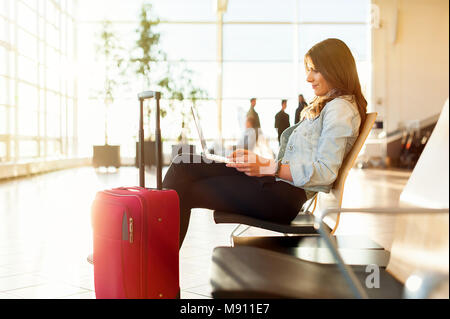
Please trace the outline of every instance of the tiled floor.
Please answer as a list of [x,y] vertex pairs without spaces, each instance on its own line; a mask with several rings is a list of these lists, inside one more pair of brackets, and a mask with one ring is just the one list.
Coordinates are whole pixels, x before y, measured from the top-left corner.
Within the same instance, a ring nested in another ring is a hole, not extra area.
[[[112,187],[136,185],[138,178],[137,170],[132,167],[123,167],[117,172],[100,172],[88,167],[83,167],[3,182],[0,182],[0,299],[15,298],[95,298],[93,279],[93,266],[87,263],[86,257],[92,250],[92,233],[90,221],[90,206],[97,191]],[[199,210],[193,212],[189,231],[180,254],[180,282],[182,298],[211,298],[211,288],[209,284],[209,272],[212,248],[229,244],[228,236],[235,225],[215,225],[209,210]],[[367,170],[355,170],[350,173],[347,194],[360,191],[362,185],[370,185],[375,193],[379,187],[379,194],[387,196],[395,202],[409,174],[402,172]],[[147,186],[154,186],[154,174],[147,172]],[[252,229],[247,235],[269,234],[270,232]],[[357,198],[370,202],[372,197],[365,193]]]

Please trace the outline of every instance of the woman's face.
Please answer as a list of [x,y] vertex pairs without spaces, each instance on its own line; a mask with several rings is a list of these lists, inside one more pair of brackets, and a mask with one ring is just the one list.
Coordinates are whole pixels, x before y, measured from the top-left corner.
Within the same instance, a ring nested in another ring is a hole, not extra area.
[[320,72],[317,71],[314,66],[310,58],[307,58],[306,62],[307,82],[311,83],[313,89],[316,96],[323,96],[327,94],[330,90],[331,89],[327,82]]

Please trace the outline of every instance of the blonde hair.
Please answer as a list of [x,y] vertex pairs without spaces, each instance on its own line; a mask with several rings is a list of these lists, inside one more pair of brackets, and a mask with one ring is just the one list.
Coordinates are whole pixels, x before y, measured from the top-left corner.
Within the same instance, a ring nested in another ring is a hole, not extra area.
[[305,68],[308,68],[307,61],[309,58],[313,64],[316,71],[320,72],[329,85],[332,89],[324,96],[316,96],[310,104],[301,113],[301,119],[308,118],[313,118],[318,116],[327,103],[338,97],[346,98],[356,103],[361,119],[362,124],[365,120],[367,109],[367,102],[362,93],[359,79],[354,58],[348,46],[342,41],[338,39],[331,38],[320,42],[313,46],[305,55]]

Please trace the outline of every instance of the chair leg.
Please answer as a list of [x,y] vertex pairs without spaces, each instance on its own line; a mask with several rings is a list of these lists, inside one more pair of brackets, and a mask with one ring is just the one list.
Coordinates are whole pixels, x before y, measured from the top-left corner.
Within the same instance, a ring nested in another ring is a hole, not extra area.
[[[309,201],[308,205],[305,210],[300,211],[303,212],[305,214],[311,214],[313,213],[308,211],[311,206],[315,201],[317,197],[317,192]],[[233,246],[233,239],[234,235],[240,227],[243,224],[238,224],[233,230],[229,237],[230,245],[231,246]],[[240,232],[236,235],[237,237],[241,235],[251,228],[251,226],[247,226],[244,230]],[[285,233],[282,235],[287,236],[285,237],[292,235],[290,234]]]
[[230,246],[233,246],[233,239],[234,233],[238,230],[241,225],[242,224],[238,224],[233,230],[229,236]]
[[309,203],[305,210],[303,210],[303,213],[308,213],[309,209],[313,203],[314,203],[317,196],[317,192],[309,201]]
[[[230,235],[229,240],[230,238],[230,245],[233,246],[233,239],[234,235],[240,227],[241,225],[242,227],[242,224],[238,224],[234,229]],[[236,235],[237,237],[241,235],[247,231],[247,230],[251,228],[251,226],[247,226],[247,227]]]

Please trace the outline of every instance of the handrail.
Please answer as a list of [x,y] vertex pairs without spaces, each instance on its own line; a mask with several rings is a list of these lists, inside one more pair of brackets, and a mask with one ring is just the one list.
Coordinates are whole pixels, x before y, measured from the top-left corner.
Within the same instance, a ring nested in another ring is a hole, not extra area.
[[328,208],[321,211],[319,219],[322,219],[328,215],[334,213],[351,213],[374,214],[407,214],[414,213],[412,214],[429,213],[449,213],[449,208],[438,208],[412,207],[402,207],[397,206],[393,207],[376,207],[354,208]]

